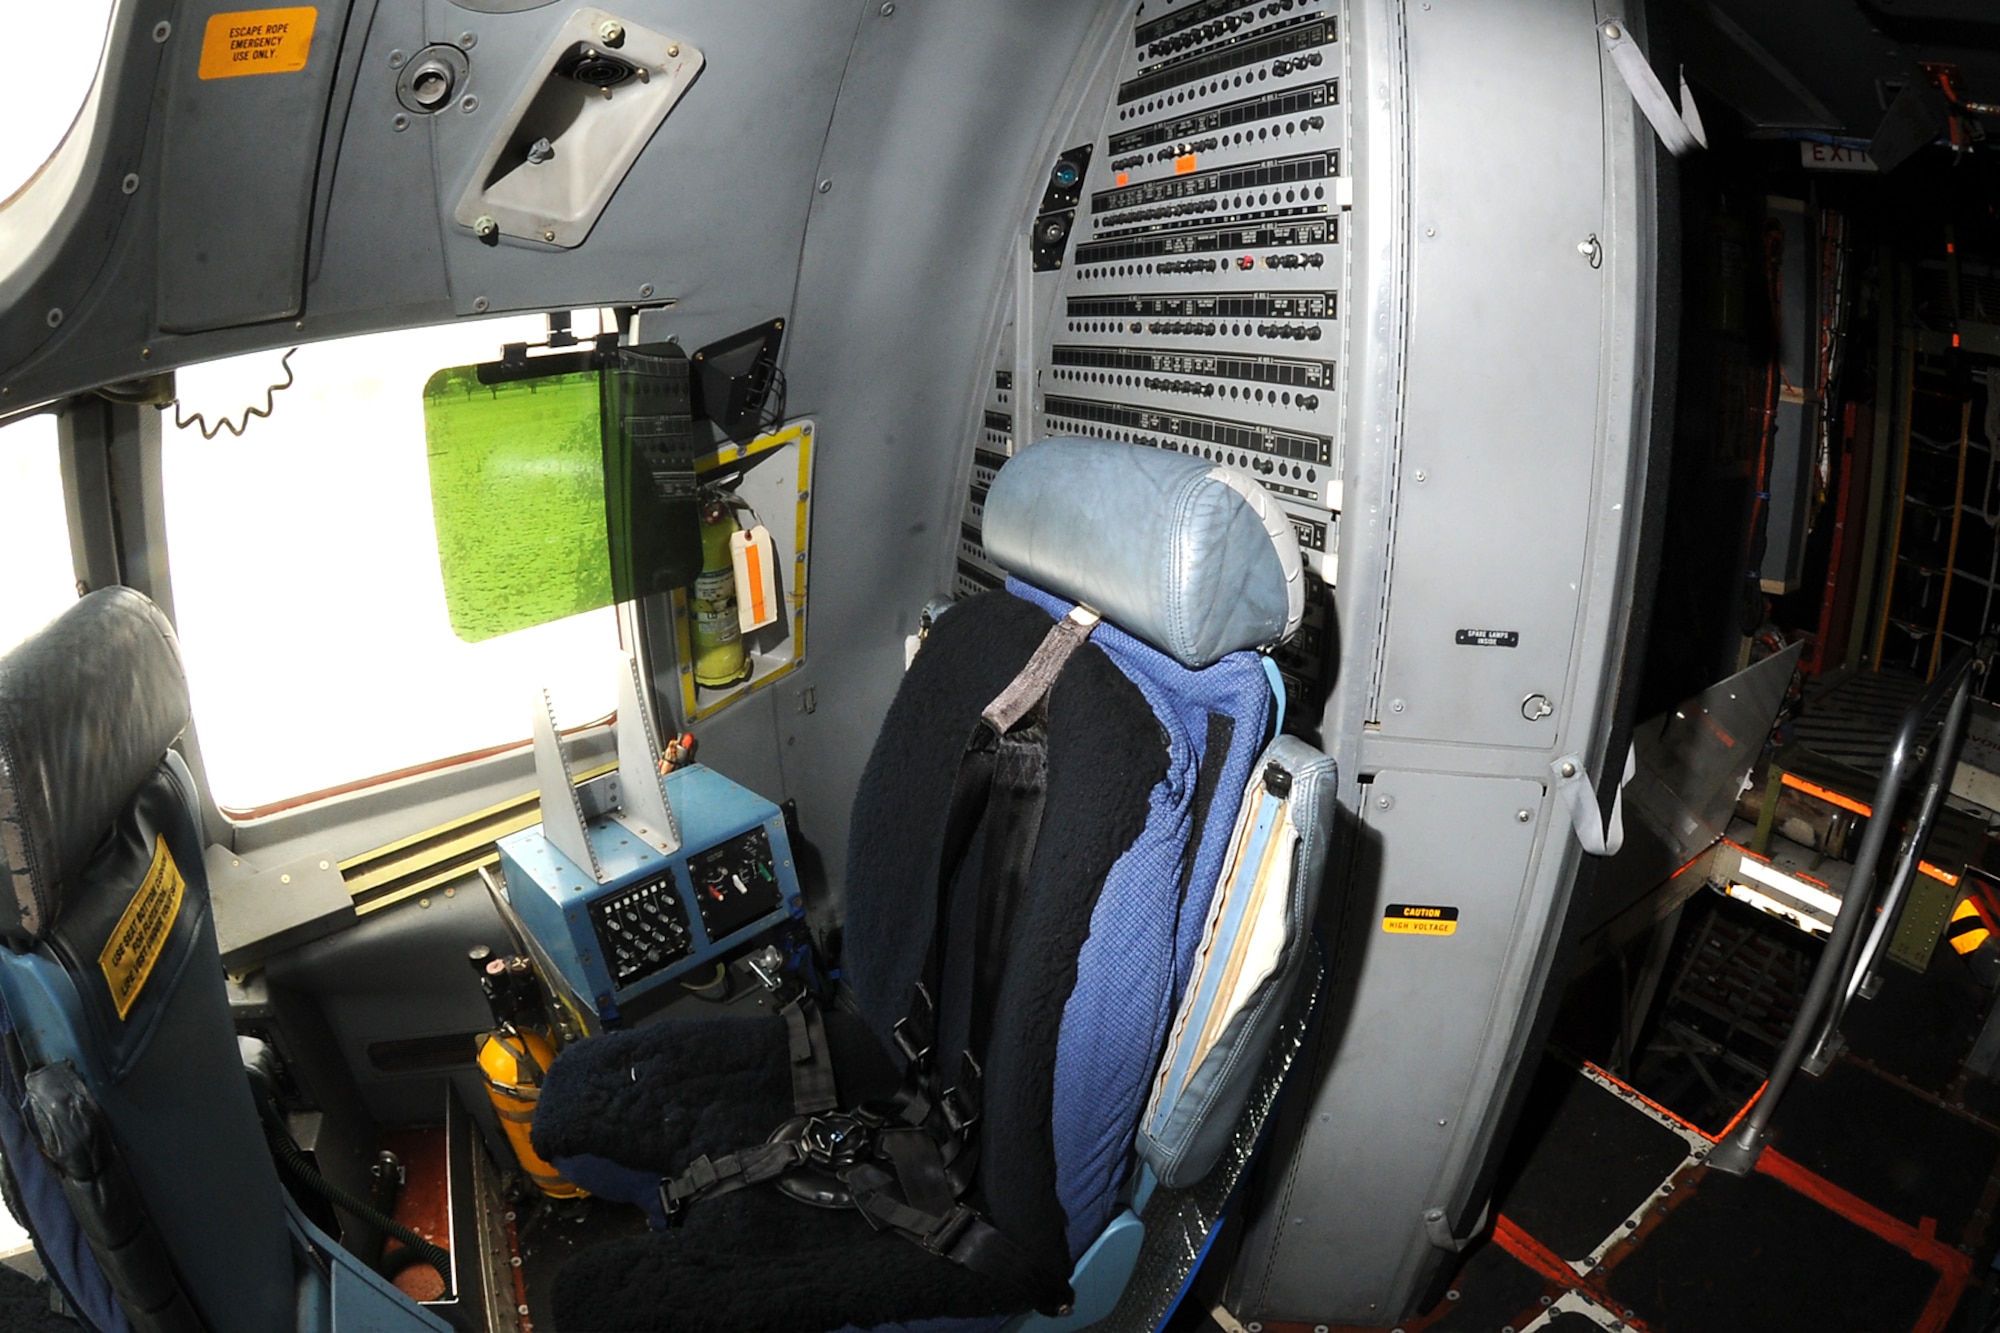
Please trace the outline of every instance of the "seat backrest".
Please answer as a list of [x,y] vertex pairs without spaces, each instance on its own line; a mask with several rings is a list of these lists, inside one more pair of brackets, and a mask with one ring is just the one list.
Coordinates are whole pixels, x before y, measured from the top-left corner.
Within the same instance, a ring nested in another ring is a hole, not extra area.
[[[10,1031],[0,1076],[0,1145],[15,1194],[52,1274],[98,1329],[201,1326],[219,1333],[267,1333],[292,1326],[295,1280],[282,1194],[251,1098],[231,1022],[209,906],[195,784],[170,748],[189,718],[188,696],[173,629],[153,603],[133,590],[113,587],[92,593],[0,660],[0,960],[0,993]],[[68,1195],[56,1188],[65,1164],[42,1161],[34,1145],[65,1137],[74,1150]],[[112,1307],[111,1286],[141,1292],[154,1313]],[[165,1266],[142,1240],[147,1226],[164,1245]],[[30,1083],[55,1091],[28,1106],[22,1094]]]
[[[960,751],[984,707],[1016,676],[1056,620],[1082,601],[1105,619],[1065,666],[1049,697],[1047,799],[1027,886],[1004,951],[985,1059],[980,1189],[990,1218],[1048,1268],[1063,1272],[1109,1221],[1131,1160],[1132,1137],[1197,947],[1251,765],[1270,733],[1274,699],[1259,648],[1295,630],[1304,601],[1298,552],[1288,521],[1249,475],[1176,454],[1088,439],[1036,443],[1002,468],[985,501],[985,546],[1015,574],[1006,588],[954,607],[936,622],[890,710],[857,793],[848,856],[845,970],[864,1017],[884,1040],[903,1013],[931,931],[943,823]],[[970,961],[948,951],[939,1050],[947,1081],[966,1026],[961,1003]],[[959,883],[977,883],[970,856]]]

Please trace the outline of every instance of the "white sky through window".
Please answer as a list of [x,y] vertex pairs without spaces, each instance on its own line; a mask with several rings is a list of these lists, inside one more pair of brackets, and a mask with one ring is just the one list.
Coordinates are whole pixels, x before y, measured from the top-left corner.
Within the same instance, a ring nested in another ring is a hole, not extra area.
[[[548,688],[562,727],[594,720],[615,708],[616,621],[608,608],[471,645],[458,640],[449,625],[435,542],[421,397],[424,382],[439,368],[497,359],[504,341],[542,341],[546,321],[528,316],[364,336],[302,346],[292,358],[294,387],[275,393],[271,417],[251,420],[241,438],[164,425],[168,544],[176,611],[202,753],[214,795],[225,808],[247,809],[457,754],[526,739],[537,690]],[[283,379],[280,350],[187,367],[178,373],[184,412],[216,420],[265,403],[266,388]],[[595,315],[578,316],[577,333],[594,334]]]
[[36,172],[58,146],[76,118],[98,70],[113,0],[62,0],[58,3],[9,0],[0,6],[0,124],[7,128],[0,136],[0,201],[9,198]]

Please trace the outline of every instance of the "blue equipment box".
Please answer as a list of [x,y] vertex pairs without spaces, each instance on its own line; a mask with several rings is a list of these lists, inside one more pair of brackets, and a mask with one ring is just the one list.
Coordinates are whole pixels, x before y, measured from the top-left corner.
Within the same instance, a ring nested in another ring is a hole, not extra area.
[[692,765],[669,774],[663,783],[683,837],[679,851],[663,855],[607,814],[588,819],[585,830],[606,879],[602,884],[548,841],[540,824],[497,840],[507,895],[516,913],[572,987],[610,1025],[618,1020],[618,1006],[702,966],[776,923],[803,916],[802,899],[782,815],[777,806],[704,766]]

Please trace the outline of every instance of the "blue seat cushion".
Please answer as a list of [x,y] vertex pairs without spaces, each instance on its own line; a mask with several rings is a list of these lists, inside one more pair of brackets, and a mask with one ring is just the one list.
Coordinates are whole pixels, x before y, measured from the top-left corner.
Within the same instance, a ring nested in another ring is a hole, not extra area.
[[[1166,774],[1151,788],[1145,828],[1108,871],[1077,960],[1076,983],[1063,1008],[1054,1076],[1052,1130],[1057,1195],[1067,1218],[1067,1240],[1072,1260],[1092,1243],[1114,1214],[1129,1166],[1136,1127],[1195,955],[1250,770],[1268,737],[1274,696],[1259,655],[1236,651],[1197,671],[1108,624],[1099,625],[1091,640],[1144,695],[1167,746]],[[1008,590],[1055,618],[1067,614],[1073,604],[1011,579]]]

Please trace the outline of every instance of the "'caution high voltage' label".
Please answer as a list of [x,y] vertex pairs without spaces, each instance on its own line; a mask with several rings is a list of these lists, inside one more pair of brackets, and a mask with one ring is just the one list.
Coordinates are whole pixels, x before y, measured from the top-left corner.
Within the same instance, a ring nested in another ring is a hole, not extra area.
[[1433,936],[1449,936],[1455,932],[1460,910],[1452,906],[1389,904],[1384,911],[1383,928],[1385,932]]
[[147,874],[108,938],[98,960],[120,1019],[126,1018],[148,979],[167,942],[183,898],[185,883],[162,835],[157,837],[155,853]]

